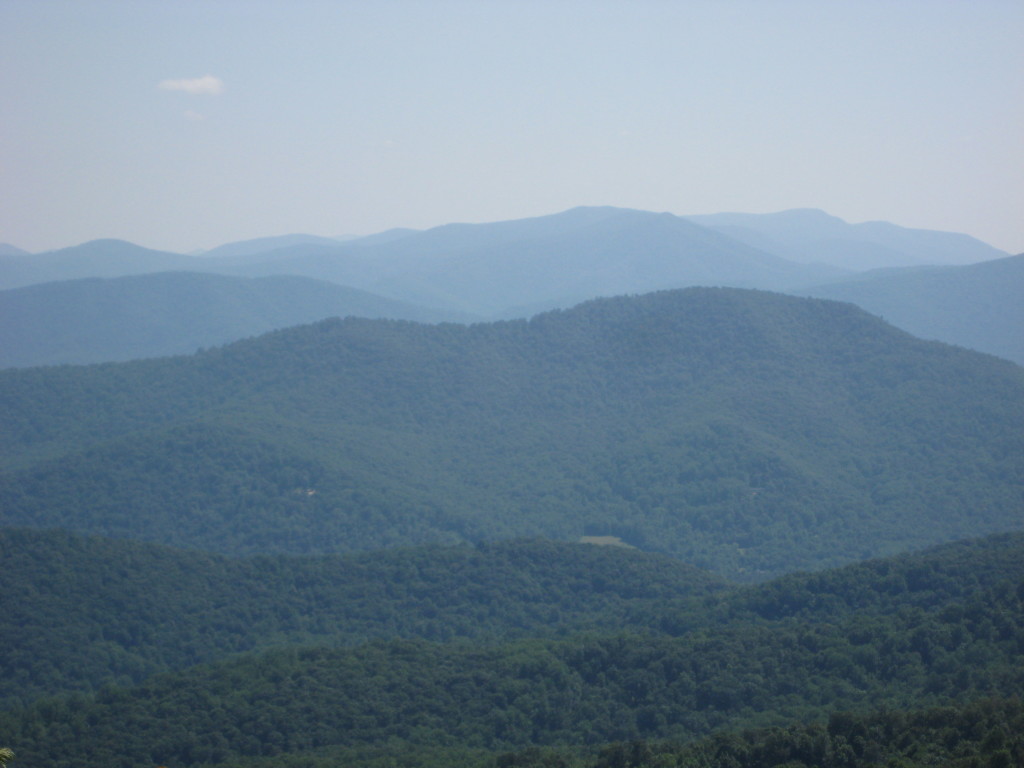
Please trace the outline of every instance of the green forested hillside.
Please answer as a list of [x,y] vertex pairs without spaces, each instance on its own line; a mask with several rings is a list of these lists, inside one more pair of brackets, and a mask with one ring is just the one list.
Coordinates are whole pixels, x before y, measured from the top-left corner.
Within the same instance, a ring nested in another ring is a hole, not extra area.
[[[723,729],[757,726],[793,726],[774,739],[775,746],[797,749],[822,728],[800,731],[804,722],[826,723],[832,750],[847,744],[855,757],[897,727],[923,744],[935,723],[954,733],[958,722],[989,723],[984,732],[959,736],[982,752],[981,737],[1019,719],[1019,704],[971,706],[989,696],[1013,697],[1024,685],[1024,562],[1022,537],[1016,534],[739,590],[732,597],[712,594],[667,612],[662,632],[628,633],[615,630],[561,638],[523,639],[501,644],[383,640],[352,648],[285,648],[155,677],[135,688],[109,688],[91,696],[47,700],[0,715],[0,729],[26,762],[56,766],[90,764],[232,765],[271,755],[286,765],[373,764],[373,754],[403,765],[452,764],[453,754],[510,765],[531,758],[531,752],[498,757],[498,753],[538,746],[593,747],[616,740],[689,739]],[[766,736],[722,737],[694,749],[765,749]],[[918,716],[891,712],[954,705],[958,711]],[[1005,734],[1002,744],[993,735],[985,748],[993,755],[1014,747]],[[690,627],[669,629],[680,613],[690,617]],[[882,708],[890,714],[845,716],[843,710],[866,712]],[[599,759],[612,759],[617,753],[609,746]],[[886,748],[908,749],[910,740]]]
[[0,672],[8,683],[1,700],[8,704],[71,690],[90,690],[108,682],[132,683],[156,672],[185,667],[238,653],[291,643],[353,644],[373,638],[474,639],[491,640],[619,629],[674,635],[733,624],[793,619],[820,622],[878,619],[906,610],[932,610],[936,605],[973,598],[1002,583],[1024,578],[1024,534],[957,543],[916,554],[856,564],[839,570],[790,575],[755,588],[736,590],[677,560],[624,548],[528,541],[435,548],[429,547],[345,556],[228,558],[143,544],[24,529],[0,531],[0,633],[7,641],[0,654]]
[[[1024,763],[1024,706],[1019,699],[991,698],[959,707],[943,707],[906,711],[889,710],[859,714],[844,712],[832,713],[826,722],[723,733],[691,743],[634,741],[607,745],[591,756],[581,757],[565,750],[532,748],[499,756],[493,764],[501,768],[576,768],[670,768],[707,768],[711,766],[742,766],[746,768],[866,768],[883,765],[895,768],[915,768],[940,765],[946,768],[1011,768]],[[329,765],[331,760],[360,758],[340,752],[322,762],[303,762],[307,765]],[[276,765],[296,765],[287,759],[275,761]],[[262,766],[262,760],[245,764]]]
[[133,684],[156,672],[182,668],[239,653],[291,643],[353,644],[375,638],[498,639],[657,624],[650,618],[672,604],[680,605],[723,590],[725,584],[677,560],[621,548],[536,541],[398,550],[361,555],[304,557],[282,556],[235,559],[130,542],[81,537],[63,532],[0,529],[0,634],[0,675],[6,682],[0,701],[10,704],[67,691],[95,689],[106,683]]
[[4,525],[55,527],[231,553],[347,551],[428,542],[452,543],[537,535],[558,539],[607,534],[738,578],[759,579],[797,568],[819,567],[1020,525],[1024,489],[1024,371],[997,359],[915,339],[848,305],[739,290],[698,289],[598,301],[524,321],[462,326],[348,319],[284,331],[184,358],[123,364],[3,372],[0,376],[0,504]]

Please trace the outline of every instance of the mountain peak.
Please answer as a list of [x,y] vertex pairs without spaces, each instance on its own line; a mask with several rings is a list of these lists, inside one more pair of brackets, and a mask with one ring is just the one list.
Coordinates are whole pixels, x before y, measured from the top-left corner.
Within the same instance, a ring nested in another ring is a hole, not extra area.
[[207,258],[226,258],[252,256],[294,246],[321,245],[329,247],[336,247],[342,244],[340,239],[299,233],[250,239],[223,244],[201,254]]
[[100,238],[79,244],[45,252],[46,255],[64,254],[87,255],[97,254],[112,255],[121,255],[129,253],[142,252],[155,253],[159,252],[126,240],[113,238]]
[[0,243],[0,256],[12,256],[17,257],[29,255],[31,253],[8,243]]

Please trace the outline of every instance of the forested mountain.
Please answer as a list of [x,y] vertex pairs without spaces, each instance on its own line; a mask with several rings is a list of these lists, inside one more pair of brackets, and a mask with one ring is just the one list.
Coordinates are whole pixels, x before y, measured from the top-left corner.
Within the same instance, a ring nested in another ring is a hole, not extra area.
[[[791,263],[675,217],[613,208],[581,208],[550,216],[477,225],[451,224],[425,231],[395,230],[344,242],[310,235],[290,235],[225,244],[198,257],[149,250],[123,241],[101,240],[49,253],[4,256],[0,262],[0,367],[117,361],[186,353],[270,330],[339,315],[439,321],[525,316],[599,296],[701,284],[769,288],[793,287],[836,277],[836,272]],[[268,278],[257,281],[239,279],[244,276]],[[319,282],[335,283],[333,291]]]
[[[0,366],[180,353],[331,315],[351,315],[169,359],[0,371],[0,670],[0,743],[14,747],[20,764],[323,768],[336,765],[606,768],[692,766],[1003,768],[1024,760],[1019,693],[1024,687],[1024,533],[1010,533],[831,568],[968,536],[1021,529],[1024,500],[1024,369],[992,357],[913,338],[850,304],[737,289],[702,288],[596,300],[522,321],[421,325],[471,313],[517,317],[588,298],[701,283],[779,289],[853,302],[909,331],[1022,361],[1021,257],[1004,258],[971,238],[875,223],[852,226],[816,211],[692,218],[608,208],[582,208],[539,219],[388,232],[344,242],[302,235],[233,243],[195,259],[106,240],[47,254],[0,253],[2,287],[97,275],[0,292]],[[843,278],[835,267],[982,261],[986,263],[882,271]],[[569,544],[586,536],[619,538],[634,548]],[[447,309],[442,315],[397,300]]]
[[851,302],[922,338],[939,340],[1000,356],[1024,364],[1024,254],[965,266],[939,267],[898,270],[878,270],[824,285],[810,287],[794,293]]
[[852,224],[816,209],[796,209],[777,213],[763,214],[725,213],[686,217],[691,221],[707,227],[766,252],[799,262],[822,263],[855,271],[904,266],[968,264],[1005,257],[1006,253],[965,234],[907,228],[880,221]]
[[[0,714],[0,729],[28,763],[61,766],[87,764],[245,765],[340,765],[663,765],[656,755],[733,756],[741,766],[781,763],[742,762],[741,756],[787,754],[798,765],[868,765],[881,754],[1011,757],[1021,746],[1013,725],[1022,719],[1019,701],[1009,700],[1024,686],[1024,670],[1019,663],[1024,634],[1024,538],[1017,533],[726,592],[689,592],[692,574],[682,574],[683,599],[673,601],[673,576],[636,595],[638,611],[626,624],[646,631],[623,632],[620,627],[573,636],[484,643],[383,640],[353,647],[293,647],[246,655],[151,678],[139,686],[106,688],[93,695],[48,699]],[[566,555],[566,563],[551,563],[528,591],[558,605],[561,591],[600,573],[613,601],[624,607],[649,555],[525,542],[501,548],[420,550],[377,567],[365,559],[318,561],[352,567],[365,578],[381,576],[382,615],[425,615],[430,596],[441,597],[444,585],[425,577],[426,592],[410,587],[409,603],[390,614],[388,591],[426,573],[445,581],[444,564],[468,564],[467,581],[487,572],[480,556],[495,555],[496,572],[477,589],[463,588],[463,607],[492,605],[503,574],[516,573],[515,562],[550,560],[553,550]],[[277,565],[263,594],[270,606],[255,618],[265,630],[286,622],[274,587],[293,577],[299,590],[292,622],[320,608],[301,593],[306,566],[299,560],[260,558],[250,564]],[[55,537],[18,533],[9,541],[50,550],[130,551],[132,546]],[[208,587],[193,597],[176,598],[176,606],[211,604],[205,616],[231,617]],[[116,557],[86,569],[85,580],[143,567]],[[320,570],[321,585],[343,605],[357,599]],[[686,746],[650,743],[652,739],[689,740],[717,731],[714,739]],[[141,588],[124,596],[123,607],[154,603]],[[586,600],[577,615],[607,616],[596,599]],[[159,645],[165,638],[151,630],[136,638],[141,647]],[[60,577],[34,569],[22,580],[31,585]],[[775,726],[776,730],[731,736],[722,729]],[[493,607],[497,624],[504,609],[523,609],[506,597]],[[185,555],[165,551],[156,557],[157,568]],[[89,613],[88,609],[65,614],[70,623]],[[241,601],[238,618],[257,603]]]
[[196,257],[154,251],[118,240],[100,240],[53,252],[0,260],[0,289],[88,277],[112,277],[175,270],[246,276],[292,275],[324,280],[401,300],[445,310],[492,316],[514,314],[522,308],[567,306],[592,297],[698,285],[722,285],[774,289],[788,288],[828,280],[841,274],[836,270],[791,262],[675,216],[614,208],[580,208],[549,216],[484,224],[450,224],[424,231],[397,230],[344,242],[309,236],[289,236],[229,244]]
[[123,541],[79,537],[65,532],[0,529],[0,637],[0,671],[6,683],[0,701],[8,705],[62,692],[97,689],[106,682],[137,683],[153,673],[187,667],[255,649],[312,643],[349,645],[375,638],[476,639],[493,641],[656,624],[655,614],[725,590],[726,583],[675,559],[614,546],[524,541],[453,547],[403,549],[348,556],[265,556],[237,559]]
[[[690,743],[635,740],[610,744],[583,758],[573,750],[532,748],[499,756],[493,764],[501,768],[612,768],[740,766],[752,768],[874,768],[881,765],[902,768],[941,766],[945,768],[1013,767],[1024,764],[1024,707],[1019,698],[984,698],[959,707],[948,706],[906,711],[883,710],[863,713],[836,712],[816,723],[795,723],[788,726],[725,732]],[[246,761],[245,766],[287,766],[301,763],[285,759]],[[301,764],[307,766],[331,765],[330,758],[320,761],[306,757]],[[383,765],[394,758],[384,757],[366,765]],[[460,765],[470,765],[465,756],[457,755]]]
[[351,319],[282,331],[185,358],[86,367],[8,371],[0,373],[0,506],[3,525],[53,527],[230,553],[347,551],[431,542],[450,543],[528,536],[573,540],[584,534],[610,535],[737,578],[761,579],[797,568],[820,567],[1020,525],[1024,463],[1024,370],[998,359],[916,339],[849,305],[742,290],[694,289],[599,301],[521,321],[463,326]]
[[254,279],[185,272],[168,272],[117,278],[92,278],[63,282],[53,282],[0,292],[0,367],[119,361],[196,352],[198,348],[218,345],[277,329],[337,316],[381,317],[429,322],[467,319],[457,315],[418,307],[342,286],[294,276],[278,276]]
[[438,641],[509,639],[626,630],[675,636],[736,624],[789,620],[839,623],[857,615],[863,622],[901,611],[934,610],[937,604],[984,595],[999,584],[1024,577],[1024,534],[1006,534],[823,572],[791,575],[757,587],[739,589],[677,560],[628,548],[531,540],[452,547],[425,547],[341,556],[261,556],[237,559],[131,542],[83,537],[60,531],[0,530],[0,551],[5,567],[0,573],[0,634],[8,641],[0,651],[0,670],[8,684],[0,701],[7,706],[62,692],[98,689],[103,683],[138,683],[151,674],[222,659],[235,654],[291,644],[353,645],[370,639],[417,638]]
[[[1024,337],[1004,316],[1016,311],[1016,300],[988,302],[976,319],[961,310],[987,283],[981,272],[960,285],[948,312],[938,289],[926,289],[918,298],[914,280],[869,275],[864,285],[851,269],[994,260],[1006,254],[965,235],[908,229],[883,222],[850,225],[821,211],[801,210],[770,214],[722,214],[688,217],[609,207],[583,207],[548,216],[483,224],[449,224],[422,231],[399,229],[353,239],[289,235],[224,244],[198,257],[149,250],[123,241],[101,240],[42,254],[5,255],[0,260],[0,290],[33,286],[38,290],[3,297],[17,306],[17,317],[42,317],[41,323],[8,322],[0,346],[9,365],[123,360],[177,353],[339,313],[286,312],[276,308],[289,303],[303,304],[292,284],[260,283],[260,290],[229,290],[261,297],[249,310],[251,298],[227,300],[247,317],[265,315],[256,322],[226,322],[230,313],[189,312],[227,284],[191,277],[192,294],[183,294],[184,282],[172,288],[176,301],[153,300],[152,283],[146,281],[88,282],[44,288],[38,283],[148,275],[176,270],[236,277],[306,277],[424,308],[454,320],[518,318],[600,297],[694,286],[731,286],[827,295],[851,300],[872,312],[884,310],[894,323],[915,333],[1019,359],[1013,338]],[[374,305],[358,314],[432,320],[437,316]],[[152,304],[170,309],[165,323],[148,310]],[[53,313],[53,300],[69,303],[67,311]],[[70,320],[63,328],[48,319],[57,314]],[[116,338],[122,328],[124,346],[100,341]],[[310,304],[322,306],[322,286]],[[87,314],[80,328],[70,318]],[[1000,297],[1012,290],[1004,284]]]

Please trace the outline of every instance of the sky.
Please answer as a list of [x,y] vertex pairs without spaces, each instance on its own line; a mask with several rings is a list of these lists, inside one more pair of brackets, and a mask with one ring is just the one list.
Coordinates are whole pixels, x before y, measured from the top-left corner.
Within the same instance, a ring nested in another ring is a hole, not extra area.
[[201,0],[0,0],[0,240],[36,253],[100,238],[122,238],[150,248],[189,252],[243,239],[294,233],[336,236],[545,215],[581,205],[609,205],[680,214],[820,208],[851,222],[886,220],[904,226],[968,233],[1010,253],[1024,252],[1024,7],[1020,0],[621,0],[321,1]]

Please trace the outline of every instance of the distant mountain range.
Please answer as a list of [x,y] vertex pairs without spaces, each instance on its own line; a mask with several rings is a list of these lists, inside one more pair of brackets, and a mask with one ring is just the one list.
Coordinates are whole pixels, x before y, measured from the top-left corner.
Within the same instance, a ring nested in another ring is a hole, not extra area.
[[816,209],[798,209],[772,214],[725,213],[687,217],[690,221],[709,227],[758,249],[799,262],[822,263],[854,271],[881,268],[906,266],[967,264],[999,258],[1008,254],[967,235],[937,231],[905,228],[886,222],[869,222],[851,225],[838,218]]
[[344,240],[357,238],[330,238],[304,234],[288,235],[247,240],[225,244],[199,254],[208,258],[228,258],[256,256],[268,252],[298,245],[319,245],[333,247]]
[[29,252],[6,243],[0,243],[0,258],[9,256],[18,257],[30,255]]
[[835,276],[837,271],[798,264],[756,250],[675,216],[609,208],[577,209],[556,216],[487,225],[450,225],[379,244],[359,246],[359,241],[343,251],[309,250],[279,254],[275,260],[243,267],[245,274],[297,273],[350,285],[401,300],[490,316],[516,316],[549,308],[570,306],[588,298],[698,285],[715,285],[775,289],[822,281],[824,275]]
[[[1019,271],[978,268],[966,282],[955,270],[926,291],[919,291],[909,274],[849,272],[879,265],[953,264],[1006,258],[1003,253],[965,235],[908,229],[880,222],[850,225],[820,211],[806,210],[769,214],[723,214],[684,218],[623,208],[577,208],[551,216],[486,224],[451,224],[424,231],[396,230],[349,240],[298,234],[226,244],[197,257],[150,250],[123,241],[103,240],[33,256],[13,251],[0,256],[0,346],[0,366],[98,362],[183,353],[289,325],[347,314],[433,322],[523,317],[597,297],[701,285],[767,289],[848,299],[919,335],[965,345],[1021,362],[1018,294],[1024,287]],[[956,298],[938,289],[939,283],[956,287]],[[275,278],[257,283],[239,280],[246,277]],[[187,279],[157,273],[189,272]]]
[[195,257],[144,248],[126,241],[113,239],[102,239],[63,249],[38,254],[0,257],[0,288],[7,289],[54,281],[62,281],[95,277],[116,277],[170,271],[208,271],[201,268],[202,261]]

